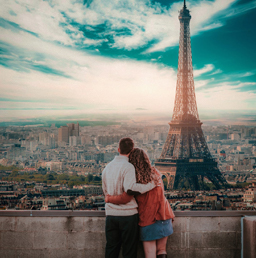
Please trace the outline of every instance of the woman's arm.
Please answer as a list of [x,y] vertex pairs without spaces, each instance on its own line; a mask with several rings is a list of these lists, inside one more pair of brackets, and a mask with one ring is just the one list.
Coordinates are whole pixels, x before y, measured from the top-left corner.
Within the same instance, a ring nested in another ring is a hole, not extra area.
[[106,195],[105,197],[105,201],[106,203],[121,204],[125,204],[131,201],[133,197],[133,195],[129,195],[125,192],[122,193],[124,194],[118,195]]

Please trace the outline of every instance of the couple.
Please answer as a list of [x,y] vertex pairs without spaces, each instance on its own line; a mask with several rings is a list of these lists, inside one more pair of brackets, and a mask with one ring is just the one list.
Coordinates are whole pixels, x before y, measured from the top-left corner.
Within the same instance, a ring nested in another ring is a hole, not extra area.
[[120,249],[122,245],[122,253],[124,258],[137,258],[137,248],[138,236],[140,233],[140,239],[143,243],[144,252],[146,258],[167,257],[166,249],[167,237],[173,233],[172,222],[174,215],[170,206],[164,195],[163,183],[161,179],[161,175],[155,168],[151,166],[148,156],[142,149],[134,148],[134,144],[132,138],[122,138],[119,143],[118,151],[120,155],[115,157],[106,167],[102,173],[102,186],[106,203],[105,207],[106,213],[106,241],[107,239],[105,254],[105,258],[115,258],[119,257]]

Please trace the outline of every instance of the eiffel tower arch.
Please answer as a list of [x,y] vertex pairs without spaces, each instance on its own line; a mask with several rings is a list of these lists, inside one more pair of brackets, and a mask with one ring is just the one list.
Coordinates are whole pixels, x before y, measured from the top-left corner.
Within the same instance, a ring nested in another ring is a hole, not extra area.
[[162,179],[166,178],[167,180],[167,187],[168,189],[172,189],[174,184],[175,176],[176,172],[175,174],[175,171],[171,171],[170,168],[170,166],[165,172],[164,168],[161,169]]
[[212,182],[217,189],[226,186],[226,181],[219,170],[216,161],[213,159],[209,150],[201,127],[202,123],[199,119],[197,107],[193,75],[192,59],[191,48],[189,23],[191,18],[190,11],[187,9],[185,0],[179,15],[180,25],[179,54],[176,93],[173,114],[171,122],[169,123],[170,127],[166,141],[164,145],[159,159],[156,159],[155,166],[167,179],[169,189],[180,189],[185,188],[193,190],[199,190],[206,189],[205,180]]

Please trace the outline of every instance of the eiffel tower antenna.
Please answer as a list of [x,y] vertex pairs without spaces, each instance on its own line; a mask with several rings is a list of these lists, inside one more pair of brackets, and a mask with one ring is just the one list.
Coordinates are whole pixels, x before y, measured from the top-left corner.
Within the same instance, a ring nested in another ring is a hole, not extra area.
[[169,188],[177,189],[188,188],[192,190],[208,189],[205,183],[205,179],[211,182],[217,189],[226,185],[226,181],[220,172],[217,166],[217,162],[213,159],[207,145],[201,126],[202,124],[199,118],[197,107],[194,83],[190,36],[190,30],[189,26],[191,18],[190,12],[186,7],[186,1],[184,0],[184,5],[179,14],[180,27],[179,53],[176,92],[173,114],[171,122],[169,123],[170,127],[167,138],[162,150],[160,158],[156,160],[155,165],[163,175],[165,175],[168,181]]

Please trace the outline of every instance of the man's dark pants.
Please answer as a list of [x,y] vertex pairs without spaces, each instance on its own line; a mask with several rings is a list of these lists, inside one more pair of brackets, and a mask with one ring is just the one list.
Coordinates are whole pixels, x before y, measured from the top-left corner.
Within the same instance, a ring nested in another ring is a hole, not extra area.
[[106,216],[106,225],[105,230],[107,243],[106,244],[105,254],[105,258],[118,258],[121,246],[122,246],[122,252],[123,258],[136,258],[137,256],[138,232],[139,234],[138,219],[138,214],[130,216]]

